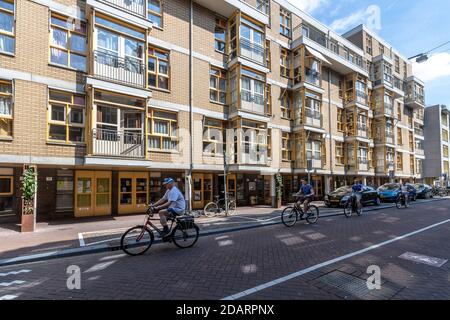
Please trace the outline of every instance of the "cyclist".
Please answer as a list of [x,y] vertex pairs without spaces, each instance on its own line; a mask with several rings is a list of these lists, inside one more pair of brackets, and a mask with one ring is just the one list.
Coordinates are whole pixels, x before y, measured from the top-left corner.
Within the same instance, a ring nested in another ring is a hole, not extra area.
[[407,182],[405,181],[403,181],[401,185],[401,191],[400,196],[401,194],[401,199],[403,199],[403,200],[406,205],[408,194]]
[[359,181],[356,177],[354,180],[354,184],[352,186],[352,196],[354,196],[356,203],[357,208],[359,208],[361,207],[361,203],[362,193],[364,187]]
[[174,216],[183,214],[186,208],[186,204],[185,199],[183,195],[180,191],[175,185],[174,180],[171,178],[164,179],[162,184],[166,187],[166,192],[163,197],[159,200],[153,205],[155,210],[159,213],[161,225],[163,226],[162,237],[168,235],[169,231],[167,220],[168,216]]
[[313,187],[309,184],[307,182],[305,179],[301,179],[301,186],[299,191],[297,195],[299,196],[298,200],[297,201],[301,204],[303,204],[304,212],[305,213],[307,213],[309,204],[313,200],[314,196],[314,191]]

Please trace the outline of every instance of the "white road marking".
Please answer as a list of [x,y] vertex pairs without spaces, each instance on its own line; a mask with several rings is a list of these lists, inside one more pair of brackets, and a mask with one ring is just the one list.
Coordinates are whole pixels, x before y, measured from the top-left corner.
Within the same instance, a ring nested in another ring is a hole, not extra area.
[[370,247],[353,252],[346,255],[335,258],[298,271],[277,279],[229,296],[222,299],[223,300],[234,300],[239,299],[263,290],[281,283],[286,282],[290,280],[308,273],[321,268],[352,257],[374,250],[392,243],[409,237],[450,222],[450,219],[448,219],[429,226],[389,240],[383,242],[375,245],[370,246]]
[[20,284],[18,285],[25,283],[25,281],[19,280],[15,280],[11,282],[0,282],[0,286],[6,287],[16,284]]
[[78,233],[79,243],[80,243],[80,247],[84,247],[85,246],[85,242],[83,237],[83,233]]
[[16,271],[12,271],[5,273],[0,273],[0,277],[5,277],[9,275],[16,275],[22,273],[28,273],[32,271],[27,269],[23,269],[21,270]]
[[3,295],[5,296],[0,296],[0,300],[12,300],[18,297],[19,296],[13,295]]

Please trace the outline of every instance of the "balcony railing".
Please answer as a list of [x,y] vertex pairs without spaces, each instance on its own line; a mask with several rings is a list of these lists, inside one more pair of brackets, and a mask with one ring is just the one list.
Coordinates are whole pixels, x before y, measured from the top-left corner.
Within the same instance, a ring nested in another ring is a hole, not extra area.
[[267,102],[264,96],[263,95],[253,94],[247,91],[241,91],[241,110],[249,111],[255,113],[263,114],[267,114],[268,113],[268,109]]
[[420,149],[416,148],[415,150],[415,154],[423,156],[425,153],[424,149]]
[[100,51],[94,51],[94,72],[95,76],[116,82],[122,83],[127,85],[139,87],[145,87],[145,72],[146,68],[144,63],[138,59],[130,57],[123,58]]
[[425,105],[425,100],[424,95],[423,95],[416,93],[408,93],[405,98],[405,102],[406,104],[413,103],[419,103],[423,105]]
[[109,3],[122,9],[127,12],[141,16],[144,16],[145,8],[144,0],[101,0],[104,2]]
[[415,127],[414,130],[415,135],[424,136],[424,130],[421,128],[419,128]]
[[306,82],[319,86],[321,85],[321,76],[320,72],[313,70],[309,68],[305,68],[305,78]]
[[240,164],[253,165],[260,165],[264,166],[269,165],[269,160],[268,153],[267,149],[263,150],[258,150],[257,146],[256,144],[250,145],[242,142],[241,146],[241,150],[245,150],[247,152],[242,152],[241,155],[241,159]]
[[390,133],[386,133],[386,143],[390,144],[394,144],[395,139],[394,134]]
[[322,127],[322,116],[320,112],[321,111],[310,110],[312,109],[306,109],[305,112],[305,124],[307,125],[311,125],[317,127]]
[[415,120],[425,121],[424,120],[424,113],[422,112],[414,112],[413,116]]
[[127,157],[132,158],[143,158],[145,154],[144,151],[144,140],[141,132],[125,131],[116,131],[97,128],[93,128],[93,154],[101,156]]
[[241,56],[242,56],[255,62],[262,65],[266,66],[267,63],[266,58],[266,54],[264,46],[260,45],[261,44],[254,43],[245,38],[241,37],[240,40],[240,47],[241,45],[240,52]]

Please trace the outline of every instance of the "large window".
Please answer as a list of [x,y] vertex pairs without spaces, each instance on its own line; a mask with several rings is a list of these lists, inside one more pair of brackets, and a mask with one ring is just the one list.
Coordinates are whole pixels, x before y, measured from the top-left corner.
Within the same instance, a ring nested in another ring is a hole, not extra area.
[[310,140],[306,142],[306,154],[307,160],[321,160],[321,156],[322,152],[321,153],[322,146],[321,141],[317,140]]
[[410,170],[411,174],[415,174],[415,160],[414,155],[410,155]]
[[337,111],[337,128],[339,132],[344,132],[345,129],[344,110],[340,108],[338,108]]
[[14,54],[15,50],[15,23],[14,12],[15,8],[14,4],[14,0],[0,0],[0,53],[5,53]]
[[225,133],[222,121],[213,119],[205,118],[203,128],[203,153],[210,155],[222,155],[224,150],[225,140]]
[[344,165],[344,144],[345,143],[336,141],[335,144],[335,154],[336,164],[339,165]]
[[211,66],[210,73],[210,100],[216,102],[218,102],[224,104],[226,103],[226,71],[223,70],[218,68],[212,67]]
[[13,110],[12,95],[12,83],[8,81],[4,81],[0,80],[0,137],[12,137]]
[[269,15],[270,11],[270,0],[256,0],[256,8],[260,11],[267,15]]
[[168,90],[170,89],[170,53],[167,51],[153,47],[149,47],[148,68],[148,86],[150,87]]
[[163,15],[162,0],[148,0],[148,19],[156,26],[157,26],[161,28],[163,27]]
[[48,122],[48,140],[53,141],[58,141],[66,143],[85,143],[85,98],[83,95],[79,95],[53,90],[49,90]]
[[449,156],[449,147],[445,145],[443,147],[443,157],[448,158]]
[[13,197],[14,189],[14,185],[13,183],[14,179],[12,173],[12,169],[0,169],[3,172],[0,172],[0,217],[3,215],[8,215],[13,213],[12,208]]
[[396,167],[398,171],[403,171],[403,153],[398,152],[397,155]]
[[290,73],[291,65],[290,61],[289,54],[288,50],[284,48],[280,48],[280,72],[281,76],[288,78],[290,78]]
[[290,133],[288,132],[282,132],[282,160],[285,161],[292,161],[292,138]]
[[442,129],[442,140],[446,142],[450,141],[449,140],[449,134],[447,130],[446,129]]
[[240,52],[241,56],[245,57],[254,61],[260,64],[265,64],[266,60],[265,53],[265,35],[263,27],[254,23],[250,20],[243,17],[241,17],[240,32]]
[[291,37],[291,12],[285,9],[280,7],[280,33],[285,36],[287,37]]
[[52,13],[51,18],[50,43],[50,62],[56,64],[68,67],[85,72],[86,70],[86,53],[87,49],[86,26],[86,22],[77,21],[71,18],[60,16]]
[[149,150],[154,151],[176,151],[178,147],[178,118],[176,113],[167,112],[154,109],[150,109],[148,117],[148,146]]
[[241,69],[241,109],[247,110],[252,112],[263,113],[267,113],[265,94],[265,78],[264,76],[246,69]]
[[404,145],[403,144],[402,130],[401,128],[397,128],[397,144],[400,146]]
[[216,18],[215,29],[215,34],[214,32],[215,40],[215,50],[216,50],[222,53],[225,53],[226,49],[226,22],[224,19]]
[[286,90],[285,90],[280,99],[281,115],[282,117],[287,119],[291,119],[291,99],[288,91]]

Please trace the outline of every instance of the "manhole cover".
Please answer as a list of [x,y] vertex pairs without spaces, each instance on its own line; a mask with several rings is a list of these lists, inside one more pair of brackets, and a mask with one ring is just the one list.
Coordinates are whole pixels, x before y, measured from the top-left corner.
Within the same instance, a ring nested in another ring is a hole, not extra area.
[[327,274],[319,278],[322,282],[326,284],[337,288],[341,290],[359,298],[363,298],[368,295],[370,291],[367,286],[366,281],[357,277],[348,274],[337,270]]
[[407,252],[403,254],[398,257],[400,258],[428,265],[435,267],[440,267],[444,265],[448,260],[432,257],[415,253],[409,252]]

